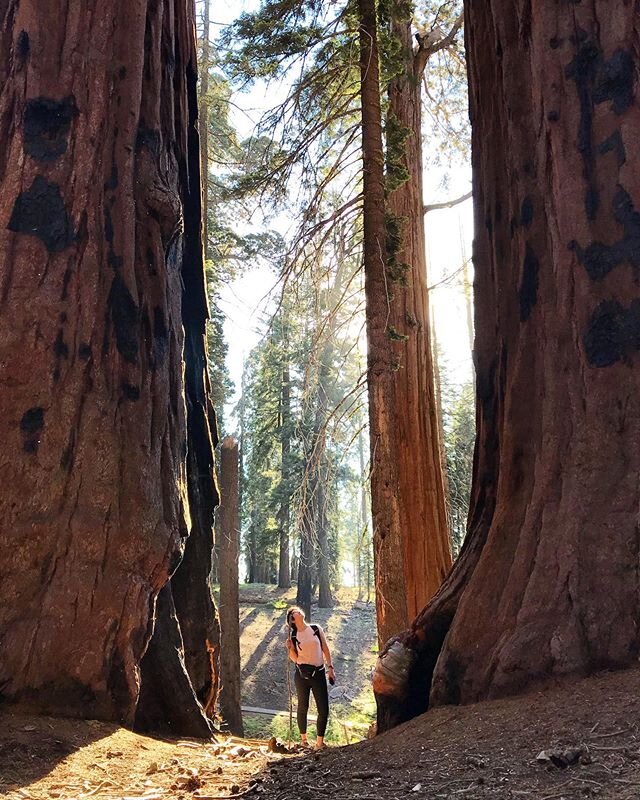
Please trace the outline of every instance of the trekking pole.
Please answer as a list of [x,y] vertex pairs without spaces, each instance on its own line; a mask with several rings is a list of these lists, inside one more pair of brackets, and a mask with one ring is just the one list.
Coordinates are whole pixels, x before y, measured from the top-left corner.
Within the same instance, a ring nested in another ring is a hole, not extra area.
[[286,658],[287,684],[288,690],[289,725],[288,744],[289,749],[290,748],[292,739],[292,729],[293,725],[292,720],[292,698],[291,675],[291,671],[289,661],[290,661],[289,656],[287,651]]

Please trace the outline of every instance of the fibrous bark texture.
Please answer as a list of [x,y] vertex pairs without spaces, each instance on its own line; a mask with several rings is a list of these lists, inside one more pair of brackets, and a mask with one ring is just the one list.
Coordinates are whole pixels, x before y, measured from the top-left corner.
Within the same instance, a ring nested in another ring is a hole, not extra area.
[[469,1],[466,13],[473,143],[478,431],[468,538],[449,579],[395,647],[408,665],[407,680],[397,680],[380,659],[375,682],[383,728],[426,708],[429,691],[432,704],[467,702],[517,691],[551,676],[577,674],[630,664],[638,658],[638,534],[640,403],[640,298],[637,285],[640,190],[640,167],[633,157],[640,132],[640,112],[637,101],[639,19],[634,4]]
[[[196,126],[193,11],[183,0],[106,0],[71,6],[63,15],[56,5],[0,0],[0,373],[4,448],[0,457],[2,536],[0,540],[0,682],[5,696],[48,712],[133,720],[140,685],[139,664],[152,632],[155,598],[179,562],[186,537],[202,510],[194,499],[192,479],[187,493],[185,388],[182,368],[186,334],[187,372],[202,384],[206,303],[203,284],[199,210],[199,169]],[[205,396],[187,388],[190,421],[206,417]],[[190,447],[211,448],[198,436],[209,433],[203,424],[190,435]]]
[[[387,198],[388,285],[389,301],[388,326],[394,373],[393,432],[398,486],[399,528],[390,530],[379,550],[379,560],[400,561],[404,567],[400,597],[393,593],[393,586],[388,586],[389,570],[380,570],[378,591],[383,595],[384,615],[379,622],[379,631],[383,641],[405,629],[436,592],[451,567],[451,559],[440,449],[433,364],[431,350],[422,184],[421,83],[426,57],[420,48],[414,55],[410,20],[391,21],[391,32],[401,49],[404,70],[389,85],[389,104],[386,121],[389,194]],[[393,548],[398,551],[398,556],[390,555]]]
[[241,706],[241,683],[239,605],[239,570],[240,512],[238,504],[239,493],[238,442],[229,436],[224,438],[221,449],[221,505],[219,510],[220,520],[220,559],[219,563],[220,579],[220,620],[222,632],[221,651],[221,663],[222,687],[220,697],[220,711],[232,734],[243,736],[243,722]]
[[363,174],[363,225],[364,231],[363,258],[365,278],[367,354],[371,480],[371,507],[373,530],[377,620],[379,640],[383,644],[387,637],[386,616],[389,609],[385,601],[386,595],[401,599],[405,598],[402,553],[399,547],[386,548],[387,537],[396,537],[400,527],[400,514],[398,498],[398,477],[394,444],[394,370],[388,328],[389,309],[386,246],[384,171],[376,14],[374,0],[359,0],[362,128]]

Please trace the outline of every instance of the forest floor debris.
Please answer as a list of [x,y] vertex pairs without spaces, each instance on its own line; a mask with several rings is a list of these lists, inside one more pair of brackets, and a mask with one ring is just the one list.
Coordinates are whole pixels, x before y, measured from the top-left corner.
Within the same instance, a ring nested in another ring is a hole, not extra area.
[[[240,797],[244,800],[373,800],[441,800],[636,800],[640,795],[640,669],[634,668],[552,687],[523,696],[462,707],[440,707],[378,738],[314,754],[285,756],[270,752],[268,741],[230,737],[212,743],[154,740],[105,723],[19,716],[0,712],[0,797],[12,800],[211,800]],[[542,751],[549,757],[538,761]]]

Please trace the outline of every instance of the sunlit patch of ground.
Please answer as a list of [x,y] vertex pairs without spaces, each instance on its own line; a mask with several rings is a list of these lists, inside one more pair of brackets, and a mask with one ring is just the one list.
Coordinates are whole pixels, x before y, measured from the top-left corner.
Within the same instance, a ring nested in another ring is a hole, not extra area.
[[218,743],[203,743],[190,740],[166,741],[152,739],[112,725],[98,722],[23,716],[6,713],[0,715],[0,797],[10,800],[83,800],[93,798],[100,800],[194,800],[233,795],[253,785],[258,774],[281,756],[268,753],[265,742],[254,742],[227,737],[220,738]]

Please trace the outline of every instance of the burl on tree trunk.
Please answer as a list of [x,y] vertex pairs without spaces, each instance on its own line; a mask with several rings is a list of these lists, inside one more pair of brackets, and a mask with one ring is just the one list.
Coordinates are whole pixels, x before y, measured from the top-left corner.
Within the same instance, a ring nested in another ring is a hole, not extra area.
[[552,676],[573,675],[631,664],[638,658],[638,523],[640,455],[640,294],[636,278],[640,262],[640,166],[634,156],[640,134],[640,109],[636,101],[640,20],[633,4],[551,4],[506,0],[490,4],[473,0],[466,7],[473,147],[475,226],[477,418],[478,430],[468,536],[459,560],[436,597],[380,658],[374,679],[380,731],[437,704],[468,702],[516,692]]
[[[155,599],[177,566],[194,519],[210,514],[194,500],[193,468],[187,468],[185,394],[191,420],[208,436],[206,396],[184,385],[183,361],[203,384],[205,299],[200,247],[199,176],[196,123],[193,11],[183,0],[105,0],[72,7],[62,17],[54,4],[0,0],[0,389],[2,396],[0,493],[0,684],[4,696],[42,711],[133,721],[139,690],[139,664],[153,630]],[[206,504],[213,502],[213,476],[208,474]],[[198,445],[207,451],[199,466],[210,460],[211,439]]]

